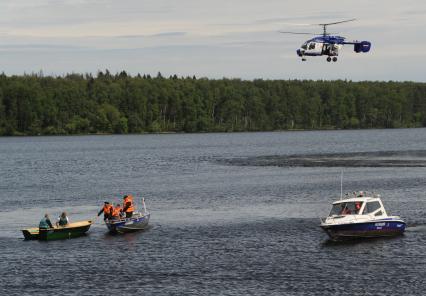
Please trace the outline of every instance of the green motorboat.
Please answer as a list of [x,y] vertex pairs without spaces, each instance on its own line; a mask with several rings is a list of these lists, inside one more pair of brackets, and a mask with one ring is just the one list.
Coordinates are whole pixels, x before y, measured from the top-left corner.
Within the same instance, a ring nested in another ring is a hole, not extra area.
[[91,219],[84,221],[79,221],[69,224],[65,226],[55,226],[52,228],[48,229],[30,228],[22,230],[24,236],[26,240],[45,240],[43,241],[51,240],[66,239],[78,237],[84,235],[89,229],[92,223]]

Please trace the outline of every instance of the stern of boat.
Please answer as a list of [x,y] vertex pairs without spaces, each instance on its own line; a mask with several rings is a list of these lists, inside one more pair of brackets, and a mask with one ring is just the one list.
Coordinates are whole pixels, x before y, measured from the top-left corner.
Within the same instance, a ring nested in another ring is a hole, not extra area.
[[35,240],[39,239],[39,229],[37,228],[31,228],[27,229],[23,229],[22,231],[25,240]]

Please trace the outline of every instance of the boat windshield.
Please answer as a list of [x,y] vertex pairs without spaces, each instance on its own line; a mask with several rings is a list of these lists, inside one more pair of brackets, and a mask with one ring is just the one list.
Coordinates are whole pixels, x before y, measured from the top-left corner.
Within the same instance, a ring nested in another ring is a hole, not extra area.
[[361,202],[341,202],[343,203],[334,204],[332,208],[329,216],[338,215],[351,215],[358,214],[361,208],[362,204]]

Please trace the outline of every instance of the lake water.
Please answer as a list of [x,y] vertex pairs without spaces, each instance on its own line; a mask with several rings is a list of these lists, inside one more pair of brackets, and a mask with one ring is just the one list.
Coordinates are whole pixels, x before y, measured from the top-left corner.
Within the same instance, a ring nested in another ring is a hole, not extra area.
[[[424,295],[426,286],[426,129],[398,129],[393,130],[321,131],[217,134],[175,134],[153,135],[0,138],[0,295],[280,295]],[[402,216],[409,225],[404,236],[347,243],[331,243],[319,227],[319,218],[327,215],[333,201],[340,197],[340,172],[344,170],[344,191],[373,191],[381,194],[388,213]],[[23,240],[20,229],[37,225],[45,211],[54,217],[66,209],[71,220],[94,219],[104,200],[119,201],[125,193],[133,193],[138,204],[143,196],[151,213],[150,228],[143,232],[117,236],[108,235],[100,217],[85,236],[71,240],[44,242]],[[299,159],[296,163],[284,160],[295,156]],[[364,165],[357,165],[359,159]]]

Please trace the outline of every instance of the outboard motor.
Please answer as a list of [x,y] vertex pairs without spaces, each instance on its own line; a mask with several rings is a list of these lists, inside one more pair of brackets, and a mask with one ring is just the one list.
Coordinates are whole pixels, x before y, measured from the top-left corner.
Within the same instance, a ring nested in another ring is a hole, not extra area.
[[354,51],[357,53],[363,52],[364,53],[369,52],[371,47],[371,43],[367,41],[360,41],[362,42],[355,43],[354,46]]

